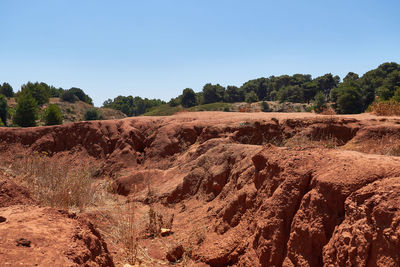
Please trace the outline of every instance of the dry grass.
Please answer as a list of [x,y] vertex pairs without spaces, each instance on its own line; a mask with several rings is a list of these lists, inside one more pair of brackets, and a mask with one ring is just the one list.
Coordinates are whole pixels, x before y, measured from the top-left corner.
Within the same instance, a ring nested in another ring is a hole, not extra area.
[[95,190],[92,185],[92,179],[93,169],[83,164],[77,166],[71,167],[68,162],[61,162],[53,159],[45,153],[35,153],[35,154],[27,156],[13,162],[11,168],[17,178],[17,182],[28,188],[35,198],[43,205],[60,208],[71,209],[78,209],[82,212],[87,206],[91,204],[95,196]]
[[368,108],[372,111],[371,112],[379,116],[400,116],[400,103],[395,101],[385,101],[381,102],[374,103]]
[[139,238],[139,227],[135,218],[135,207],[134,203],[129,203],[127,206],[125,211],[123,211],[119,214],[119,218],[115,220],[114,229],[114,235],[117,239],[117,243],[118,242],[122,243],[124,251],[124,258],[126,262],[132,265],[136,263],[138,256],[138,250],[139,246],[138,242]]
[[149,236],[153,238],[159,236],[161,233],[161,229],[163,228],[167,229],[172,230],[172,226],[174,217],[172,213],[166,220],[165,218],[166,216],[157,211],[155,211],[151,206],[148,212],[148,222],[147,229]]
[[328,134],[318,139],[315,139],[310,136],[303,135],[302,133],[291,138],[286,141],[285,146],[290,147],[305,147],[309,148],[316,147],[322,147],[331,149],[335,149],[340,146],[344,145],[343,141],[338,139],[332,134]]

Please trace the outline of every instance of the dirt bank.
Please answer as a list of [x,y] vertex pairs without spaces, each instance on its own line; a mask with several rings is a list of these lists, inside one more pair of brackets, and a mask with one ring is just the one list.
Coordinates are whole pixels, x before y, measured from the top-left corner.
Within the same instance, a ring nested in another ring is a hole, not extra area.
[[150,251],[159,251],[152,256],[165,260],[165,254],[170,247],[156,244],[173,244],[183,248],[185,257],[192,263],[214,266],[318,266],[326,265],[399,266],[398,254],[400,234],[398,226],[400,203],[397,199],[400,194],[398,179],[400,170],[400,117],[377,117],[367,114],[348,116],[322,116],[306,113],[239,113],[203,112],[199,113],[184,113],[169,117],[141,117],[110,121],[83,122],[59,126],[22,129],[0,129],[0,153],[8,165],[14,160],[36,152],[44,152],[52,157],[71,157],[71,162],[89,158],[101,164],[98,177],[110,177],[113,181],[113,190],[138,204],[145,213],[151,207],[173,216],[173,234],[143,243]]

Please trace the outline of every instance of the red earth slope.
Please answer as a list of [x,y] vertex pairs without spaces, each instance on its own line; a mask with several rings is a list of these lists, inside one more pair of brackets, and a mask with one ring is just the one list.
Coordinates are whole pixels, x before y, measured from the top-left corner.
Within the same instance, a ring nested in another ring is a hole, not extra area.
[[[399,266],[400,233],[399,226],[400,204],[399,200],[400,154],[400,118],[380,118],[366,114],[351,116],[321,116],[309,114],[243,113],[206,112],[202,113],[185,113],[169,117],[142,117],[111,121],[82,122],[60,126],[25,129],[0,129],[0,154],[11,163],[13,159],[37,151],[44,151],[54,157],[71,157],[72,161],[85,157],[103,163],[101,175],[113,177],[116,193],[132,197],[137,202],[162,206],[165,211],[174,215],[174,234],[164,238],[165,242],[178,243],[191,251],[190,257],[195,262],[215,266],[320,266],[324,265]],[[153,193],[149,197],[148,187]]]

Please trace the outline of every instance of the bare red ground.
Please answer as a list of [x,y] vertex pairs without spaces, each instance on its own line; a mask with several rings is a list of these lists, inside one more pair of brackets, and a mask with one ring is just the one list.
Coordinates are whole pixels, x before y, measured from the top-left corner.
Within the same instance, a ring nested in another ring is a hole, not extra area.
[[[199,113],[184,113],[169,117],[142,117],[111,121],[82,122],[60,126],[25,129],[0,129],[0,152],[5,161],[36,151],[45,151],[54,157],[71,157],[72,161],[87,158],[103,163],[101,174],[114,178],[114,188],[119,194],[132,197],[144,211],[151,205],[168,214],[174,214],[173,234],[152,240],[142,240],[142,245],[147,247],[150,256],[164,260],[166,251],[182,245],[192,264],[220,266],[399,266],[400,236],[399,220],[400,216],[400,140],[400,117],[377,117],[367,114],[348,116],[322,116],[310,114],[244,113],[203,112]],[[16,217],[26,218],[18,205],[1,211],[0,215],[14,210]],[[0,258],[12,257],[16,252],[9,248]],[[73,219],[60,216],[66,223]],[[43,210],[32,208],[38,215]],[[40,261],[37,254],[29,256]],[[39,223],[31,222],[32,228]]]
[[[98,232],[90,222],[83,218],[67,212],[49,208],[40,207],[33,205],[34,201],[30,199],[26,190],[16,185],[11,181],[7,179],[0,179],[0,197],[1,201],[0,214],[2,218],[0,225],[0,252],[1,266],[114,266],[108,251],[107,246]],[[25,239],[25,246],[17,241],[21,239]]]

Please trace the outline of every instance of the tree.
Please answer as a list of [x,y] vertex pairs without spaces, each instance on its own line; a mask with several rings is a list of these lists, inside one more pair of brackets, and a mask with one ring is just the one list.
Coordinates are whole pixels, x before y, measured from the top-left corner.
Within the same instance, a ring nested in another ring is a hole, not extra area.
[[397,87],[396,91],[394,93],[394,97],[393,95],[392,100],[399,102],[400,102],[400,87]]
[[101,114],[100,113],[97,109],[93,107],[94,108],[89,108],[85,111],[84,115],[84,119],[88,121],[91,120],[101,120],[102,118]]
[[181,103],[183,107],[188,108],[194,106],[196,106],[196,95],[194,91],[190,88],[187,88],[183,90]]
[[14,95],[13,89],[10,84],[9,84],[5,82],[0,86],[0,94],[4,95],[6,97],[13,97]]
[[0,123],[1,121],[3,125],[7,126],[7,122],[8,106],[6,97],[2,95],[0,95]]
[[168,101],[169,106],[174,107],[178,106],[180,103],[180,101],[178,97],[176,98],[171,98],[169,102]]
[[242,102],[246,99],[245,98],[244,90],[235,86],[227,86],[227,87],[224,93],[224,97],[223,98],[224,102],[232,103],[237,102]]
[[223,100],[223,99],[225,88],[218,84],[214,85],[210,84],[212,83],[207,83],[209,84],[204,85],[203,90],[203,98],[204,104],[219,102]]
[[107,107],[105,108],[111,107],[111,106],[113,102],[113,100],[109,98],[110,99],[105,100],[103,103],[103,107]]
[[103,106],[114,109],[119,110],[128,116],[137,116],[142,114],[146,112],[151,108],[166,103],[158,99],[146,99],[148,98],[143,99],[139,97],[125,96],[119,96],[111,100],[107,100]]
[[322,91],[318,91],[314,98],[312,109],[317,113],[319,113],[323,111],[326,107],[326,99],[325,95]]
[[28,82],[28,83],[21,86],[21,90],[20,94],[30,94],[35,100],[40,107],[44,104],[49,102],[50,94],[48,85],[44,83],[40,83],[36,82],[34,83]]
[[358,89],[354,87],[349,86],[342,88],[342,89],[339,94],[337,100],[337,109],[340,114],[351,114],[360,113],[363,111],[362,106],[361,95]]
[[294,86],[287,86],[280,89],[278,93],[278,98],[281,103],[284,102],[300,103],[304,102],[304,98],[303,91],[300,86],[296,85]]
[[333,88],[337,87],[338,83],[338,76],[334,76],[330,73],[329,73],[322,76],[316,78],[315,81],[317,82],[318,86],[317,86],[319,91],[323,91],[326,97],[329,97],[330,93],[330,92]]
[[73,92],[69,90],[66,90],[61,93],[60,98],[63,102],[64,101],[68,102],[73,103],[78,100],[78,98]]
[[73,87],[68,90],[69,91],[76,96],[79,100],[87,103],[91,105],[93,105],[92,99],[86,94],[84,92],[82,89],[74,87]]
[[256,102],[259,100],[257,94],[253,91],[251,91],[245,95],[245,100],[247,103],[251,103]]
[[35,99],[29,94],[23,94],[18,97],[16,111],[15,115],[13,119],[14,123],[22,127],[29,127],[36,126],[36,121],[38,117],[38,105]]
[[61,110],[58,105],[54,104],[50,104],[44,111],[44,117],[45,125],[57,125],[62,124],[63,118]]
[[393,93],[395,93],[387,87],[385,86],[379,86],[381,87],[377,88],[376,93],[379,98],[379,100],[384,101],[388,100],[393,97]]
[[343,80],[344,84],[345,83],[352,81],[357,81],[359,79],[359,75],[353,72],[349,72],[345,77]]
[[61,95],[64,91],[64,89],[60,88],[58,88],[58,89],[53,86],[50,86],[49,89],[50,97],[60,97]]

